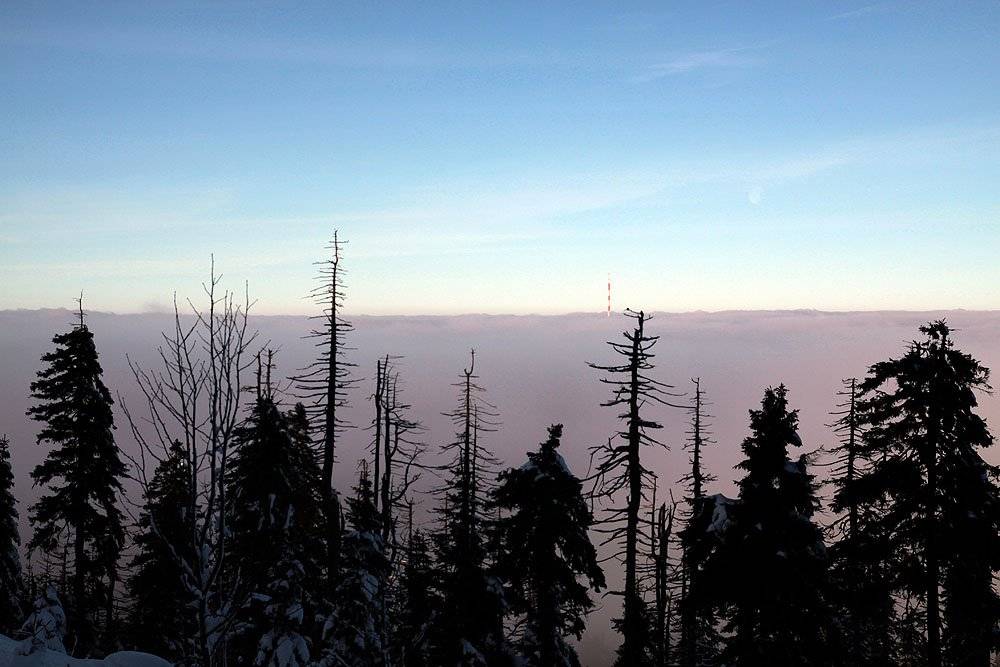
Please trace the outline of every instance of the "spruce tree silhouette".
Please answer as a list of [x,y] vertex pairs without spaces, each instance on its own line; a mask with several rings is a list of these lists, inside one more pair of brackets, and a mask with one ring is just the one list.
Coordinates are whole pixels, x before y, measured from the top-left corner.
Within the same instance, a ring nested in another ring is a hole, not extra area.
[[874,463],[859,478],[858,486],[869,487],[868,498],[884,496],[887,501],[885,520],[891,551],[899,557],[893,575],[903,593],[916,596],[923,604],[926,622],[925,661],[931,667],[949,664],[988,666],[991,648],[997,647],[996,629],[1000,615],[1000,601],[992,584],[1000,563],[1000,490],[997,485],[997,468],[985,462],[980,452],[994,443],[985,421],[975,411],[978,405],[976,393],[989,391],[989,371],[975,359],[955,348],[948,324],[938,320],[919,328],[925,338],[912,342],[903,357],[873,364],[861,385],[860,420],[865,429],[863,451]]
[[869,667],[890,664],[893,654],[892,626],[896,623],[893,597],[890,583],[892,555],[883,518],[886,512],[885,495],[878,489],[872,487],[866,475],[884,452],[865,448],[860,401],[860,383],[854,378],[843,381],[843,388],[838,394],[843,399],[833,414],[838,418],[832,426],[841,442],[833,451],[835,458],[831,482],[834,488],[831,508],[841,515],[829,526],[835,540],[830,549],[831,573],[830,597],[838,612],[838,645],[835,653],[842,664]]
[[401,566],[397,622],[393,637],[395,663],[409,667],[435,667],[431,644],[431,629],[436,623],[444,602],[437,591],[440,586],[436,564],[432,561],[431,546],[423,531],[414,526],[413,505],[411,500],[408,504],[407,538],[405,548],[405,559]]
[[180,442],[174,441],[166,458],[157,465],[150,483],[144,493],[144,505],[138,521],[138,531],[134,539],[136,553],[130,563],[131,574],[127,581],[127,592],[131,603],[127,626],[128,644],[138,649],[152,652],[174,662],[191,653],[193,647],[181,645],[193,636],[194,628],[189,616],[193,598],[186,585],[179,564],[191,560],[193,519],[187,511],[191,504],[188,461]]
[[444,484],[436,491],[442,504],[437,510],[440,524],[432,537],[440,572],[440,593],[447,602],[432,629],[435,661],[439,664],[471,666],[501,665],[509,652],[503,632],[503,612],[505,604],[502,587],[489,567],[486,540],[492,519],[486,512],[485,502],[489,489],[487,479],[497,462],[480,437],[497,429],[496,408],[486,400],[475,371],[475,354],[473,350],[469,367],[464,369],[459,382],[454,385],[459,392],[456,408],[446,414],[452,421],[456,431],[455,439],[442,448],[443,454],[451,458],[443,467]]
[[10,445],[8,437],[4,434],[0,439],[0,633],[10,634],[20,625],[22,618],[22,605],[25,592],[19,553],[20,549],[17,503],[13,493],[14,478],[10,462]]
[[[282,412],[271,379],[273,356],[269,350],[265,361],[258,357],[258,379],[255,402],[249,414],[237,430],[232,461],[226,480],[230,502],[229,573],[239,579],[234,585],[238,602],[243,601],[239,620],[247,627],[259,628],[270,625],[278,634],[271,638],[274,642],[292,629],[281,625],[285,620],[271,604],[257,605],[250,603],[258,596],[283,598],[283,604],[291,605],[293,592],[301,597],[295,602],[313,619],[318,609],[319,601],[315,595],[322,587],[325,557],[322,473],[316,453],[310,444],[308,417],[301,403],[288,413]],[[252,664],[259,650],[260,630],[233,638],[229,653],[239,664]],[[293,577],[287,581],[280,581],[285,574]]]
[[582,490],[582,483],[570,470],[559,452],[562,424],[549,427],[548,437],[522,466],[501,472],[498,485],[493,492],[494,503],[510,513],[497,522],[502,545],[498,572],[512,592],[509,602],[514,612],[526,618],[519,652],[526,667],[572,667],[580,664],[574,649],[565,639],[571,635],[579,639],[583,632],[585,615],[594,606],[587,589],[600,590],[604,585],[604,577],[588,534],[593,518]]
[[788,409],[786,388],[782,386],[765,390],[760,409],[750,411],[750,434],[741,445],[746,458],[736,466],[747,474],[739,482],[740,495],[721,543],[706,565],[706,580],[711,580],[728,636],[722,658],[723,664],[746,665],[804,666],[829,664],[827,629],[830,621],[824,598],[827,559],[821,530],[812,517],[819,506],[813,476],[808,472],[806,455],[791,461],[787,448],[803,446],[797,432],[798,413]]
[[[74,631],[70,643],[74,652],[82,656],[89,656],[98,646],[98,630],[113,633],[113,607],[119,555],[125,539],[124,518],[119,506],[123,478],[127,471],[115,441],[111,394],[104,385],[93,334],[86,325],[81,303],[78,322],[69,332],[57,335],[52,339],[57,349],[42,356],[45,366],[30,387],[36,403],[26,414],[44,425],[37,436],[38,443],[52,446],[46,457],[31,473],[34,483],[46,487],[45,494],[31,507],[30,520],[34,530],[28,549],[48,551],[57,549],[62,532],[68,531],[72,544],[72,581],[69,592],[69,627]],[[104,615],[102,629],[98,617]]]

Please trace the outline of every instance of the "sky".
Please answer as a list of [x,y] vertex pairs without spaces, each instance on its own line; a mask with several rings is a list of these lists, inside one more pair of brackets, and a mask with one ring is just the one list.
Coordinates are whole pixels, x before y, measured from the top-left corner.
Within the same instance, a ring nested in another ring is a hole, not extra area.
[[227,280],[247,281],[262,313],[306,313],[314,267],[335,227],[347,239],[348,311],[373,314],[552,313],[603,310],[610,272],[615,305],[674,311],[809,308],[834,310],[1000,308],[1000,187],[1000,4],[993,2],[804,2],[512,3],[0,2],[0,308],[69,307],[82,289],[90,309],[129,312],[164,310],[175,293],[196,294],[213,254]]

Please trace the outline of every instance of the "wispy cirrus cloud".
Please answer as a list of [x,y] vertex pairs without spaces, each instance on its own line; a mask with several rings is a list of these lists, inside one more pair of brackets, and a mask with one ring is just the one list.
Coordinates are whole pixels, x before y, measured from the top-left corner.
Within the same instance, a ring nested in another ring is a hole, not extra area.
[[893,2],[879,2],[858,7],[854,9],[841,12],[827,17],[827,20],[838,20],[849,19],[872,15],[887,13],[897,8],[899,3]]
[[670,76],[680,75],[700,70],[724,68],[744,68],[758,65],[764,63],[765,59],[755,53],[771,44],[767,44],[700,51],[694,51],[677,55],[665,61],[649,65],[640,73],[632,77],[632,81],[638,83],[648,82]]

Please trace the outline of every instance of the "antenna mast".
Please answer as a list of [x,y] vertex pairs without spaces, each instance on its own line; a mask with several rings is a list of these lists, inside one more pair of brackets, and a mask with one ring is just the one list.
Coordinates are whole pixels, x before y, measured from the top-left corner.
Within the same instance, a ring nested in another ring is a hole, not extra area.
[[608,273],[607,286],[607,317],[610,318],[611,308],[611,286],[610,273]]

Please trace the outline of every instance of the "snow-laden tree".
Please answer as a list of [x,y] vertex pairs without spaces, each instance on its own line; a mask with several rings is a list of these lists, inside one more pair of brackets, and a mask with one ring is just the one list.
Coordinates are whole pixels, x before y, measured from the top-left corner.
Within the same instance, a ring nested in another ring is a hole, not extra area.
[[585,626],[584,617],[595,606],[589,595],[589,589],[600,590],[604,585],[604,577],[588,532],[594,519],[582,492],[582,482],[571,472],[559,451],[562,428],[561,424],[549,427],[548,437],[536,451],[528,452],[528,461],[521,466],[503,471],[493,492],[493,502],[508,513],[497,522],[502,544],[498,571],[511,590],[509,601],[513,612],[525,619],[519,649],[525,667],[579,667],[579,660],[574,649],[567,640],[570,636],[580,639]]
[[326,549],[324,538],[325,520],[321,487],[321,470],[309,439],[309,425],[305,409],[301,404],[284,414],[279,407],[269,379],[271,362],[269,354],[267,380],[261,379],[256,400],[246,420],[237,430],[233,459],[227,474],[227,490],[230,503],[229,525],[231,533],[228,575],[234,578],[233,588],[242,608],[237,616],[238,627],[227,651],[231,658],[243,664],[251,663],[257,653],[261,626],[274,623],[262,604],[251,603],[256,595],[271,596],[267,591],[275,582],[275,567],[284,573],[294,569],[299,577],[292,589],[309,593],[297,601],[311,619],[316,614],[318,593],[322,590]]
[[144,504],[138,522],[138,531],[134,540],[136,553],[131,562],[131,574],[127,582],[130,610],[125,627],[129,645],[177,661],[190,653],[194,626],[191,617],[191,608],[194,600],[184,581],[182,563],[192,560],[192,528],[195,519],[189,513],[191,505],[188,460],[181,444],[175,441],[169,450],[167,457],[156,466],[154,473],[144,492]]
[[308,667],[310,663],[310,645],[302,630],[306,614],[302,601],[306,595],[303,589],[305,573],[301,563],[289,554],[278,562],[272,570],[272,578],[259,597],[265,605],[266,631],[259,641],[254,664],[260,667]]
[[413,507],[411,502],[408,514],[408,528],[396,597],[396,621],[392,637],[394,658],[397,664],[407,667],[435,667],[432,656],[430,631],[443,607],[443,601],[437,592],[439,585],[436,566],[432,558],[430,544],[423,531],[413,526]]
[[736,466],[746,474],[739,482],[739,498],[735,506],[726,507],[726,523],[721,542],[706,564],[705,585],[715,597],[728,635],[722,661],[728,665],[810,666],[829,664],[827,630],[830,620],[824,600],[827,559],[821,528],[813,520],[819,506],[813,476],[808,472],[806,456],[790,459],[788,447],[801,447],[797,411],[787,409],[787,391],[783,385],[765,390],[760,409],[750,411],[750,434],[741,444],[745,459]]
[[96,648],[99,617],[103,613],[105,630],[111,630],[118,560],[125,536],[124,519],[118,501],[127,469],[115,442],[111,395],[104,383],[93,334],[85,323],[81,309],[79,323],[70,331],[53,337],[57,349],[42,356],[45,366],[30,387],[35,403],[27,415],[43,424],[37,438],[39,443],[51,446],[46,457],[31,473],[34,483],[46,488],[41,497],[31,508],[30,520],[35,531],[28,547],[32,550],[51,551],[58,548],[61,538],[68,537],[72,546],[69,565],[72,575],[69,591],[69,607],[75,638],[75,651],[85,657]]
[[341,559],[342,567],[332,613],[328,616],[324,630],[324,644],[318,667],[385,667],[391,663],[385,625],[384,594],[389,567],[381,534],[378,511],[375,505],[371,482],[368,476],[367,467],[363,462],[355,494],[347,502],[348,531],[344,535]]
[[9,439],[5,435],[0,438],[0,633],[8,633],[20,623],[22,616],[22,599],[24,591],[19,551],[20,541],[18,526],[18,514],[13,489],[14,480],[10,462]]
[[25,636],[18,649],[18,655],[30,655],[42,649],[46,649],[65,654],[66,650],[64,645],[67,629],[67,619],[57,592],[54,586],[48,585],[43,593],[34,600],[31,613],[22,626],[21,631]]

